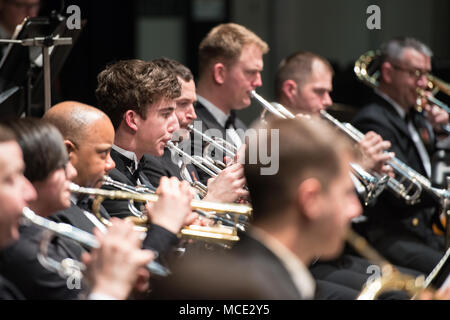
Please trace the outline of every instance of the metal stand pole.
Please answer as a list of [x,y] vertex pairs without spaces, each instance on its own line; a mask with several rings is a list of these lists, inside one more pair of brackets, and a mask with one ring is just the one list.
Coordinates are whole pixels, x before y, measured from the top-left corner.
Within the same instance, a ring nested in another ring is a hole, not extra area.
[[44,78],[44,101],[45,113],[49,110],[51,106],[51,81],[50,56],[49,51],[50,47],[54,46],[63,45],[72,45],[72,38],[46,37],[38,37],[34,38],[20,40],[4,39],[0,39],[0,43],[11,43],[20,44],[24,46],[42,47]]

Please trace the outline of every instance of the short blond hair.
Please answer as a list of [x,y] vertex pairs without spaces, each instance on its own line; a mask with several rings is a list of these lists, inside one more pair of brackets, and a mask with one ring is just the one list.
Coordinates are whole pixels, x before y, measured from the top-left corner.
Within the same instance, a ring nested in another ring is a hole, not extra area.
[[233,23],[227,23],[225,24],[221,24],[213,28],[201,42],[199,48],[199,74],[202,75],[205,70],[214,62],[220,60],[227,64],[231,64],[238,59],[244,46],[251,44],[255,45],[260,48],[263,54],[267,53],[270,50],[268,44],[259,37],[252,31],[241,25]]

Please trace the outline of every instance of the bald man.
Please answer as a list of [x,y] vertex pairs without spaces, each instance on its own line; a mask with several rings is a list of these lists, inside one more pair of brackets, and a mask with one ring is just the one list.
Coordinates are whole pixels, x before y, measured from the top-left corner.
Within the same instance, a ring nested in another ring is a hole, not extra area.
[[[103,176],[116,166],[111,158],[110,153],[114,140],[114,128],[108,116],[97,108],[74,101],[66,101],[54,106],[45,114],[44,118],[55,125],[62,133],[68,152],[70,161],[78,172],[78,177],[73,181],[83,187],[101,187]],[[151,224],[143,244],[144,248],[156,250],[163,257],[163,253],[170,252],[171,247],[178,242],[177,234],[183,225],[186,217],[191,213],[189,204],[192,196],[186,193],[180,183],[172,180],[164,179],[159,188],[160,199],[152,210]],[[72,198],[72,207],[55,215],[51,219],[71,224],[91,233],[94,226],[102,230],[106,229],[103,225],[89,210],[88,204],[84,197]],[[102,207],[100,211],[105,218],[110,218],[108,212]]]

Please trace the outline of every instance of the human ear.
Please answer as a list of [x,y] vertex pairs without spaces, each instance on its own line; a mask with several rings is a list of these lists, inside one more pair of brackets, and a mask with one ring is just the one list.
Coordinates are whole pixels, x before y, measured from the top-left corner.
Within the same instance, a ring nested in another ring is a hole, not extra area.
[[322,197],[323,189],[320,182],[315,178],[310,178],[305,180],[298,186],[297,191],[297,203],[300,210],[303,214],[305,218],[312,221],[317,219],[322,213]]
[[78,161],[78,154],[77,152],[78,148],[75,144],[75,143],[70,140],[64,140],[64,144],[66,147],[69,159],[69,162],[75,167]]
[[392,77],[393,67],[390,62],[385,61],[381,66],[381,76],[384,82],[390,84],[388,83],[392,83]]
[[224,64],[220,63],[216,63],[213,68],[213,73],[214,79],[217,84],[222,84],[225,82],[226,76],[226,68]]
[[123,118],[124,121],[127,127],[131,129],[132,131],[136,132],[138,128],[138,115],[135,111],[131,110],[127,110],[124,115]]

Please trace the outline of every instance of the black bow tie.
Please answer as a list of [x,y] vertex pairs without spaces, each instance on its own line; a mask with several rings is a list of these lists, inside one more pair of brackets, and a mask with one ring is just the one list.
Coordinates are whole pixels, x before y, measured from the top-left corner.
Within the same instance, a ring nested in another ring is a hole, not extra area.
[[234,110],[233,110],[229,112],[231,113],[230,114],[225,124],[225,129],[229,128],[229,127],[233,126],[233,128],[236,128],[235,123],[236,115]]

